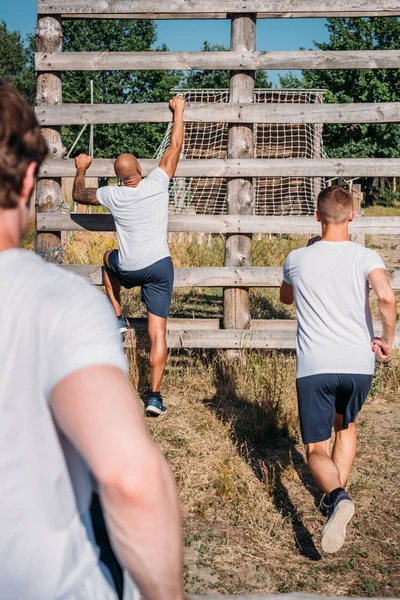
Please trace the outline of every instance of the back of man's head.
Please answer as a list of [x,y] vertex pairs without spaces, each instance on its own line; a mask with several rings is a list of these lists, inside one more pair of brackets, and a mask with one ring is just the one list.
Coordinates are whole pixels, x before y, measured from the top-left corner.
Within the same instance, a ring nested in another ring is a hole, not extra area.
[[15,88],[10,82],[0,79],[0,209],[12,209],[17,207],[20,193],[28,166],[32,163],[36,163],[38,169],[46,156],[48,151],[46,143],[42,135],[33,110],[29,105],[27,101]]
[[124,153],[119,155],[115,162],[114,169],[117,176],[122,182],[125,182],[135,178],[141,175],[141,169],[139,163],[137,159],[134,155],[128,153]]
[[317,201],[317,209],[321,222],[327,224],[339,224],[347,222],[351,219],[351,213],[353,209],[353,199],[350,193],[345,189],[339,186],[332,186],[324,189],[319,195]]

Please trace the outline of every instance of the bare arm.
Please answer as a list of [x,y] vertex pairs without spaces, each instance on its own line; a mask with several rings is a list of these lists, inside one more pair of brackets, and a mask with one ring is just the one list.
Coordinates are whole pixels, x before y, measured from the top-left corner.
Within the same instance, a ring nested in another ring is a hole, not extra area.
[[281,285],[280,292],[280,301],[285,304],[289,305],[293,303],[294,301],[294,296],[293,289],[292,285],[291,285],[284,281],[283,280]]
[[182,600],[182,544],[178,500],[173,477],[164,458],[152,440],[145,426],[137,400],[129,383],[122,371],[115,367],[98,366],[83,369],[72,374],[57,384],[52,393],[52,406],[56,422],[85,458],[99,483],[101,501],[115,551],[138,585],[146,600]]
[[97,188],[86,188],[85,179],[86,172],[93,160],[89,156],[82,154],[76,158],[75,162],[77,168],[77,172],[75,177],[72,195],[74,201],[80,204],[98,206],[99,204],[96,196]]
[[171,136],[170,147],[165,152],[161,160],[159,165],[167,174],[170,179],[174,176],[182,149],[184,137],[184,128],[183,115],[186,103],[183,97],[178,97],[178,96],[170,101],[170,107],[174,114],[174,121]]
[[386,273],[384,269],[378,268],[370,272],[367,278],[378,298],[378,306],[380,317],[382,324],[382,337],[375,337],[372,341],[372,349],[379,358],[383,359],[387,359],[391,356],[391,351],[394,339],[396,320],[396,302],[395,295],[391,287]]

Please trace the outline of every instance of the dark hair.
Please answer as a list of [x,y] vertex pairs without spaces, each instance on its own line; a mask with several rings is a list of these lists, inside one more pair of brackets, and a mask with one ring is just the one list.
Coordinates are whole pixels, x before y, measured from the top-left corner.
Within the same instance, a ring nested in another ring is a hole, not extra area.
[[48,150],[33,110],[25,99],[10,82],[0,78],[0,209],[11,209],[17,206],[22,185],[29,163],[36,162],[39,168],[47,154]]
[[330,186],[321,191],[317,200],[317,208],[322,222],[329,223],[341,223],[345,222],[353,207],[353,199],[351,194],[345,189],[339,186]]

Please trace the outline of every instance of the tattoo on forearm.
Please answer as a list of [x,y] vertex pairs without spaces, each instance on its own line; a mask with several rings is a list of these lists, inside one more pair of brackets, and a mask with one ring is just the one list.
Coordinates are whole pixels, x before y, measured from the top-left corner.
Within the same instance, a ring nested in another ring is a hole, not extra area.
[[75,178],[73,189],[73,197],[75,201],[81,204],[90,205],[98,205],[99,203],[96,196],[97,188],[86,188],[85,183],[85,174],[82,169],[78,169],[77,174]]

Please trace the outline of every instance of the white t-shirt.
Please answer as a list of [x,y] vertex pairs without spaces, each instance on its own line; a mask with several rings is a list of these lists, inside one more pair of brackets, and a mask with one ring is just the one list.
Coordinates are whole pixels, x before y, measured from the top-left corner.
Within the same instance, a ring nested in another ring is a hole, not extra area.
[[168,222],[169,184],[169,177],[163,169],[157,167],[134,188],[121,186],[115,187],[105,187],[97,189],[97,198],[100,204],[110,211],[115,221],[119,247],[119,267],[125,271],[134,271],[142,269],[170,255],[167,237]]
[[16,249],[0,252],[0,531],[0,598],[28,600],[115,600],[116,596],[106,582],[98,565],[97,549],[90,542],[82,521],[87,518],[92,492],[91,478],[84,460],[56,428],[50,409],[51,393],[56,384],[71,373],[86,367],[105,364],[126,370],[126,361],[121,345],[114,316],[105,297],[79,277],[65,272],[59,267],[47,264],[33,253]]
[[350,241],[338,242],[320,241],[308,247],[291,251],[284,264],[284,281],[293,286],[298,319],[297,342],[297,378],[323,373],[344,373],[373,375],[374,371],[375,356],[371,349],[371,340],[373,336],[373,327],[369,305],[367,277],[372,270],[386,267],[378,253]]

